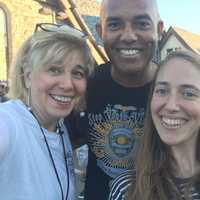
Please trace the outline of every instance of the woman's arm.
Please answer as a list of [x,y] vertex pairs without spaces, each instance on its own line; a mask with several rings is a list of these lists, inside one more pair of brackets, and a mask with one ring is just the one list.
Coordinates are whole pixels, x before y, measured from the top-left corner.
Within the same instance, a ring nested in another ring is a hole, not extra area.
[[2,160],[3,160],[10,150],[11,146],[11,125],[10,123],[10,127],[7,119],[8,116],[6,116],[1,113],[0,114],[0,165]]

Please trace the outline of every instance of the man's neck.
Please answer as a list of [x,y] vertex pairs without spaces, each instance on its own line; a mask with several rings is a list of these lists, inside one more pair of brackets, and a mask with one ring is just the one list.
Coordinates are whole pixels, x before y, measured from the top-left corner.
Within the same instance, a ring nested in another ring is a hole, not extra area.
[[150,82],[154,79],[156,70],[157,70],[157,65],[153,63],[151,63],[146,69],[145,71],[134,73],[136,74],[118,73],[116,72],[112,66],[111,71],[111,75],[114,81],[115,81],[121,85],[125,87],[139,87],[144,85]]

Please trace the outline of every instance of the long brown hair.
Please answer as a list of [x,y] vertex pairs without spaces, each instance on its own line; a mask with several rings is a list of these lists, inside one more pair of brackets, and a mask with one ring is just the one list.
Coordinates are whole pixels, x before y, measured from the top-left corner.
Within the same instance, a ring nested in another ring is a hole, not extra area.
[[[160,138],[154,125],[151,114],[150,108],[150,104],[152,97],[155,83],[154,83],[150,92],[144,128],[144,133],[140,140],[139,148],[137,153],[136,164],[136,178],[133,182],[132,185],[127,193],[126,198],[128,200],[181,200],[182,198],[180,193],[178,190],[174,181],[174,170],[176,166],[176,162],[168,146],[163,143]],[[200,69],[200,56],[195,54],[181,51],[171,53],[160,65],[159,69],[168,61],[173,58],[180,58],[188,61],[192,63]],[[197,143],[196,148],[196,158],[200,163],[200,134],[199,134]],[[200,180],[200,175],[199,173],[192,178],[188,185],[188,187]],[[186,195],[185,199],[190,199],[189,194],[189,190],[190,189],[186,188]],[[156,78],[159,70],[158,70],[156,76]]]

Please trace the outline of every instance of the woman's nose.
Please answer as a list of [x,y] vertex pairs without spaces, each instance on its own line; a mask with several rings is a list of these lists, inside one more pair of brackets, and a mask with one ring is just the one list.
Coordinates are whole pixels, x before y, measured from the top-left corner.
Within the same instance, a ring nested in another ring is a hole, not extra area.
[[72,89],[73,89],[73,83],[72,78],[70,74],[62,76],[62,78],[60,80],[60,87],[64,89],[69,89],[67,90]]
[[176,94],[170,94],[168,98],[166,100],[165,109],[169,110],[170,111],[178,111],[179,109],[179,100]]

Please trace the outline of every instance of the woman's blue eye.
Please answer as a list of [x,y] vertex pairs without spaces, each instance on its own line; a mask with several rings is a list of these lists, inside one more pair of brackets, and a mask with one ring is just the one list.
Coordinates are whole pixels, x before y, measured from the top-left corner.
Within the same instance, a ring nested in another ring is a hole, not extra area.
[[158,88],[154,90],[154,93],[160,96],[165,96],[168,92],[168,90],[164,88]]
[[60,74],[61,73],[61,69],[57,67],[50,67],[48,71],[54,74]]
[[185,89],[182,91],[182,95],[187,98],[197,97],[195,96],[197,96],[195,92],[192,88],[187,88],[189,89]]
[[73,77],[77,79],[81,79],[85,78],[85,73],[81,71],[75,71],[71,74],[73,74]]

